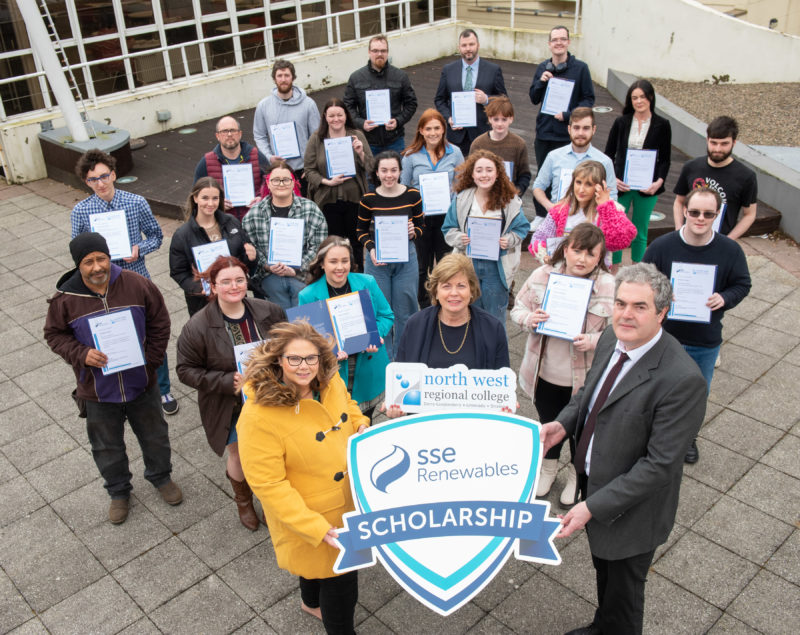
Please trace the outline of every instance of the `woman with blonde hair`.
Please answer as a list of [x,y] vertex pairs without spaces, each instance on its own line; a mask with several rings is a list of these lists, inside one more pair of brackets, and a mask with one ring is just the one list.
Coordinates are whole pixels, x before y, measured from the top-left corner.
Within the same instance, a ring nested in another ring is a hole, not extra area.
[[[615,201],[611,199],[605,181],[606,173],[602,163],[590,160],[581,163],[574,169],[571,183],[565,197],[550,209],[547,216],[533,235],[529,247],[530,253],[541,260],[545,260],[547,249],[547,239],[566,236],[575,227],[583,222],[588,222],[599,227],[603,232],[608,252],[628,248],[636,234],[636,228],[627,217],[623,208]],[[610,264],[610,257],[606,255],[606,264]]]
[[368,422],[348,393],[338,371],[338,365],[331,343],[306,322],[276,324],[269,332],[268,341],[252,354],[244,377],[246,401],[239,419],[239,450],[244,474],[263,506],[279,567],[299,576],[303,610],[321,619],[327,633],[354,634],[354,611],[358,596],[357,571],[338,575],[332,569],[338,554],[336,527],[342,527],[342,514],[354,509],[347,472],[346,451],[349,437],[365,429]]
[[531,226],[522,212],[522,203],[506,173],[502,160],[492,152],[485,150],[477,150],[469,155],[463,164],[457,169],[458,175],[455,186],[456,196],[453,200],[442,227],[445,239],[458,253],[470,254],[469,249],[471,238],[468,225],[471,219],[489,219],[501,225],[497,260],[472,256],[473,264],[481,285],[481,296],[476,305],[493,315],[504,325],[511,281],[519,263],[521,245]]

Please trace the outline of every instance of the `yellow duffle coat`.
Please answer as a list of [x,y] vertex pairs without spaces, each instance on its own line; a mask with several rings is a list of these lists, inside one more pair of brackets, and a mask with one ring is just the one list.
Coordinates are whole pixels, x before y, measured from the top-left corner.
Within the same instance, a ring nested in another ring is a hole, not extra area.
[[[342,514],[354,509],[346,463],[347,440],[362,425],[369,425],[369,421],[350,397],[342,380],[337,373],[321,393],[319,402],[309,399],[301,400],[297,406],[268,406],[256,404],[249,386],[245,388],[247,399],[237,423],[239,452],[245,476],[254,493],[262,503],[279,566],[293,574],[309,579],[327,578],[335,575],[332,568],[339,552],[322,540],[331,526],[342,527]],[[349,416],[339,431],[327,431],[338,423],[343,412]],[[326,432],[323,441],[316,440],[317,432]],[[344,471],[344,478],[336,482],[334,475]]]

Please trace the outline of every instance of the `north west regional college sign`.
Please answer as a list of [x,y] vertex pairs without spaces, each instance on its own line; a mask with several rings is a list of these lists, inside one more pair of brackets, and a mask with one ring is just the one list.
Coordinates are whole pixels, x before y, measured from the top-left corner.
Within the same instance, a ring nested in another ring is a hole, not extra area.
[[561,522],[549,516],[549,502],[534,500],[541,459],[540,423],[516,415],[478,411],[413,415],[378,425],[349,439],[348,466],[356,511],[344,514],[344,528],[339,530],[340,553],[333,571],[340,573],[374,565],[377,558],[401,586],[422,603],[443,616],[454,612],[487,585],[513,552],[518,559],[556,565],[561,561],[552,540]]

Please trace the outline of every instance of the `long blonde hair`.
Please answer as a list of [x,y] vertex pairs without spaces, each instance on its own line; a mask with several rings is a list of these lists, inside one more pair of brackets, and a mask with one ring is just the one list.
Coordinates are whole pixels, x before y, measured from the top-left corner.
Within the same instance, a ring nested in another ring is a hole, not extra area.
[[338,362],[333,352],[333,344],[304,320],[292,323],[284,322],[273,325],[268,334],[266,342],[254,350],[248,363],[244,381],[251,386],[255,403],[266,406],[289,406],[297,404],[301,398],[298,388],[283,381],[283,373],[280,362],[282,356],[289,343],[295,340],[306,340],[317,348],[320,356],[317,375],[310,384],[312,390],[319,392],[325,389],[338,370]]
[[[591,160],[586,160],[574,168],[572,175],[572,180],[565,196],[559,203],[567,203],[569,206],[569,216],[574,215],[579,211],[580,205],[574,193],[574,182],[577,177],[586,178],[596,185],[601,184],[606,177],[606,172],[604,167],[601,163]],[[592,218],[596,211],[596,201],[594,196],[591,201],[587,206],[584,212],[587,218]]]

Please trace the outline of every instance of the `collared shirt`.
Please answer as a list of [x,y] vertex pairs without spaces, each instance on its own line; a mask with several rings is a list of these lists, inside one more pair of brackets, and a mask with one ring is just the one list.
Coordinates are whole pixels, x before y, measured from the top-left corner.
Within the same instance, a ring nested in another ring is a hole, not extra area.
[[479,69],[480,57],[476,56],[475,60],[472,64],[468,64],[462,59],[462,64],[461,83],[462,89],[465,85],[467,74],[467,68],[472,68],[472,81],[473,85],[472,89],[474,90],[476,85]]
[[138,244],[139,258],[131,263],[116,259],[114,263],[125,269],[133,271],[149,279],[150,277],[145,264],[145,255],[159,249],[163,240],[163,233],[146,200],[141,196],[115,188],[115,194],[111,201],[107,202],[94,194],[76,204],[71,214],[71,237],[74,238],[79,234],[91,231],[89,215],[124,209],[131,247]]
[[[593,392],[588,406],[587,415],[590,413],[602,386],[611,370],[623,352],[627,353],[629,358],[623,365],[609,393],[609,398],[616,387],[623,378],[646,353],[654,347],[662,335],[663,329],[659,328],[657,334],[646,343],[632,350],[626,350],[623,343],[618,341],[615,350],[608,363],[603,374],[597,383]],[[585,466],[585,474],[590,475],[590,465],[594,434],[593,434],[587,450]]]
[[[294,195],[288,217],[305,220],[304,233],[304,242],[301,265],[299,272],[305,274],[321,243],[328,235],[327,224],[323,215],[318,206],[312,200]],[[254,281],[258,282],[268,275],[268,257],[270,233],[270,223],[272,214],[271,197],[267,196],[247,213],[243,219],[242,225],[256,248],[258,263],[257,271],[253,276]]]
[[551,201],[554,203],[558,202],[558,195],[560,188],[560,180],[563,169],[571,171],[580,163],[587,160],[599,161],[604,167],[606,174],[606,182],[610,196],[613,200],[617,200],[618,195],[614,167],[610,158],[597,148],[591,144],[585,153],[579,154],[574,152],[570,143],[549,153],[540,169],[532,187],[544,190],[551,186]]
[[407,186],[419,189],[419,179],[420,175],[432,172],[448,172],[451,187],[454,180],[454,171],[464,160],[463,155],[458,147],[446,142],[445,153],[434,166],[427,149],[423,146],[421,150],[410,155],[405,155],[402,160],[401,183]]

